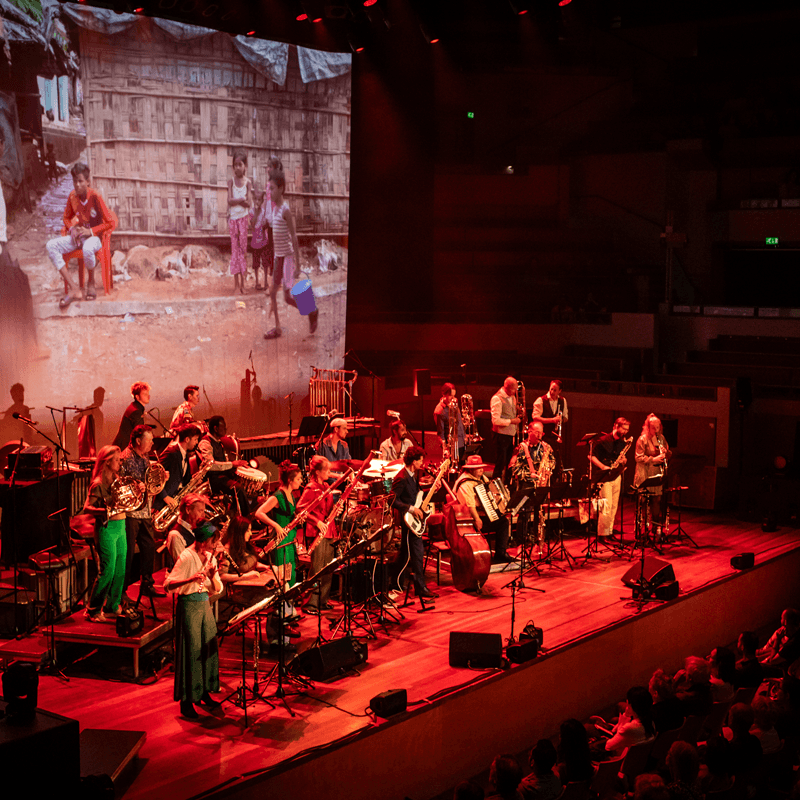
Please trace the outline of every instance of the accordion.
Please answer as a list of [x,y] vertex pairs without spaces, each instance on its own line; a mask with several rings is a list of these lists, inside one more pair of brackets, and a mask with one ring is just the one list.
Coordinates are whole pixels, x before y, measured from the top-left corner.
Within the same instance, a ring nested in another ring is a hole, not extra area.
[[494,521],[498,519],[505,513],[510,497],[510,493],[503,483],[501,479],[497,478],[486,483],[481,483],[475,486],[475,494],[483,509],[490,521]]

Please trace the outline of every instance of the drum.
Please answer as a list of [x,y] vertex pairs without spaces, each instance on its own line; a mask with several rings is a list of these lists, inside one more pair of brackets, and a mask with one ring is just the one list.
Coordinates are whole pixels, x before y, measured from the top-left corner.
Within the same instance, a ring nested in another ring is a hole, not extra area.
[[370,498],[370,488],[369,484],[363,483],[357,483],[354,487],[350,498],[355,498],[358,504],[365,505],[369,504]]
[[263,489],[267,481],[267,475],[260,470],[248,467],[236,467],[236,475],[239,483],[246,495],[253,497],[257,496]]

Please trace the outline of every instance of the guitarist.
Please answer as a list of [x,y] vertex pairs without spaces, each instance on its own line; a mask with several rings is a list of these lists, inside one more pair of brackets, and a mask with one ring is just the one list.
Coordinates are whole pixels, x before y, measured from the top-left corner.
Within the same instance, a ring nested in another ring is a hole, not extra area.
[[[315,574],[333,560],[335,553],[334,543],[339,537],[335,521],[325,522],[333,509],[335,501],[332,493],[318,503],[309,514],[305,527],[305,545],[307,549],[321,533],[322,537],[311,554],[311,575]],[[301,511],[322,495],[329,487],[327,482],[330,476],[331,466],[330,461],[325,456],[315,455],[309,463],[309,481],[305,488],[297,505],[297,511]],[[329,600],[332,581],[332,575],[327,575],[319,580],[319,588],[313,592],[305,610],[307,614],[318,615],[323,611],[331,610],[333,606]]]
[[[599,497],[606,501],[598,519],[598,536],[606,539],[613,536],[613,527],[618,507],[624,469],[627,459],[624,453],[631,444],[626,439],[630,425],[627,419],[620,417],[615,422],[611,433],[604,435],[596,440],[590,459],[595,469],[595,482],[601,484]],[[611,468],[617,462],[617,468]]]
[[407,512],[422,520],[423,514],[415,505],[420,488],[419,481],[419,472],[424,460],[424,452],[420,447],[412,446],[403,455],[404,468],[394,478],[391,491],[394,495],[393,507],[396,511],[402,531],[402,544],[398,560],[401,567],[397,580],[398,585],[402,588],[404,574],[410,564],[416,595],[428,599],[433,599],[439,596],[427,588],[424,576],[424,547],[422,538],[412,533],[403,520],[403,516]]

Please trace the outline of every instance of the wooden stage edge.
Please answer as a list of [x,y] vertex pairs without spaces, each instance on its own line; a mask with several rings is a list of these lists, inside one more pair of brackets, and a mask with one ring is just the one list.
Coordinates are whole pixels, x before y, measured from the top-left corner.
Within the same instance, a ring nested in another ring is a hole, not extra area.
[[[279,797],[373,800],[377,797],[422,800],[438,795],[465,778],[487,769],[494,755],[505,752],[516,753],[557,732],[560,722],[569,717],[582,719],[620,699],[631,685],[646,684],[655,668],[677,669],[684,655],[706,653],[712,644],[734,641],[740,630],[759,629],[778,617],[784,607],[800,604],[800,546],[756,564],[752,570],[728,575],[669,603],[653,606],[505,672],[493,672],[477,682],[368,729],[245,778],[236,778],[194,797],[245,799]],[[474,674],[464,669],[465,682]]]

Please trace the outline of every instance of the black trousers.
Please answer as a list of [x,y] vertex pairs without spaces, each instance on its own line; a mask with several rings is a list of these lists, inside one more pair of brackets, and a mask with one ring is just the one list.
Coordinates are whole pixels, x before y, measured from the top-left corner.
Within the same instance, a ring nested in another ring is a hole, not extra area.
[[494,534],[494,554],[495,558],[505,557],[509,540],[510,530],[510,521],[507,517],[502,517],[492,522],[487,517],[480,515],[482,523],[481,534]]
[[424,545],[422,539],[411,532],[407,527],[403,524],[402,537],[402,544],[398,559],[401,568],[397,581],[401,591],[408,574],[409,568],[413,574],[414,589],[417,595],[428,592],[424,574]]
[[495,441],[496,449],[495,464],[492,476],[492,479],[498,478],[505,479],[505,472],[511,459],[514,448],[514,436],[495,433]]
[[144,584],[152,584],[156,548],[154,537],[154,528],[152,520],[148,518],[137,518],[127,517],[125,521],[127,549],[124,589],[128,588],[139,576],[133,574],[132,567],[134,549],[134,543],[138,544],[140,560],[138,570]]

